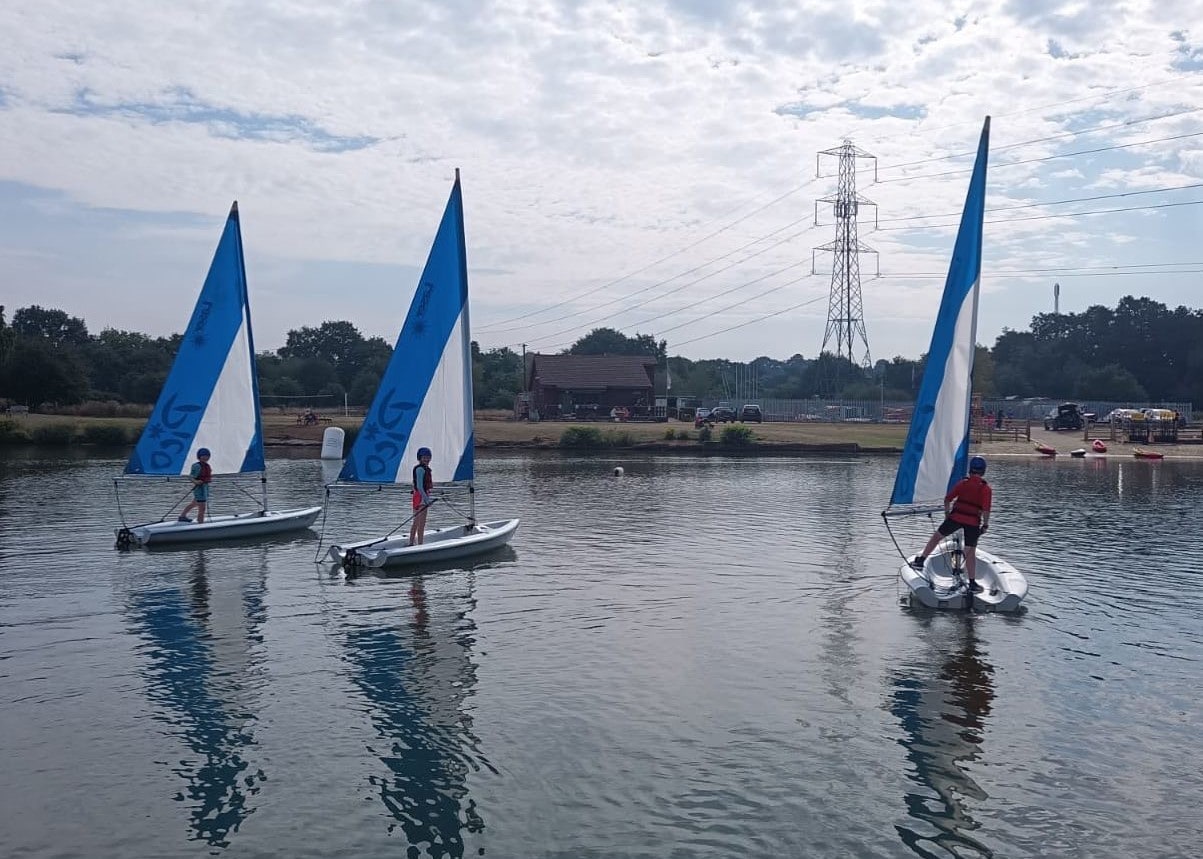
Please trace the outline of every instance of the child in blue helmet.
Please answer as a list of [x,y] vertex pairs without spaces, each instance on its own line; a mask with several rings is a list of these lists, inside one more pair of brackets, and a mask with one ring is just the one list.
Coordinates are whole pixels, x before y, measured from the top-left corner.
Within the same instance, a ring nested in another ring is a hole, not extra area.
[[433,478],[430,466],[432,451],[426,447],[420,447],[417,452],[418,464],[414,466],[412,474],[413,480],[412,505],[414,512],[409,535],[409,545],[421,545],[423,541],[428,509],[433,500],[430,494],[433,488]]
[[992,501],[992,490],[984,479],[986,460],[980,456],[973,456],[969,463],[969,475],[956,483],[945,497],[946,518],[929,540],[922,553],[913,559],[910,566],[922,571],[927,557],[942,539],[960,530],[964,530],[965,565],[970,593],[979,593],[983,588],[975,581],[976,565],[976,549],[980,535],[984,534],[988,525]]
[[211,453],[209,449],[201,447],[197,452],[197,462],[193,464],[189,472],[193,483],[193,501],[188,504],[181,513],[179,517],[179,522],[189,522],[188,513],[194,508],[198,510],[197,524],[204,523],[207,504],[209,497],[209,488],[212,478],[212,469],[209,463]]

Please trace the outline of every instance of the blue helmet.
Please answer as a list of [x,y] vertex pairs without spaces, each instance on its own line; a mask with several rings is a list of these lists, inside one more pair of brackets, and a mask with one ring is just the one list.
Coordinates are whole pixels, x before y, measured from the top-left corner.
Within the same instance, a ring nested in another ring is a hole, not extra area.
[[211,456],[210,449],[202,447],[197,452],[197,457]]
[[431,457],[432,453],[430,449],[426,447],[420,447],[417,452],[417,458],[427,457]]
[[973,456],[969,462],[969,472],[972,474],[983,474],[986,472],[987,464],[985,459],[980,456]]

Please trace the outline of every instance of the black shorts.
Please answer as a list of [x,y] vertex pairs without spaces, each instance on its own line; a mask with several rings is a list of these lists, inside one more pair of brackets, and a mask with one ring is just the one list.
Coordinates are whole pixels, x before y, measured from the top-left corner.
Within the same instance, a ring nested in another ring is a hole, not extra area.
[[967,547],[976,547],[978,543],[981,533],[981,526],[962,524],[946,518],[938,529],[938,533],[944,536],[950,536],[958,530],[964,530],[964,542]]

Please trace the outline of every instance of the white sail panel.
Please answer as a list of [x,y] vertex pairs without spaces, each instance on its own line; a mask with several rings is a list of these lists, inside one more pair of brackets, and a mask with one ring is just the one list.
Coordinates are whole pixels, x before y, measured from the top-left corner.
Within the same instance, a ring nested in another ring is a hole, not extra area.
[[210,466],[215,474],[235,474],[241,472],[249,447],[256,436],[257,420],[252,357],[248,336],[248,326],[244,317],[203,414],[181,473],[187,475],[196,457],[196,451],[205,446],[211,450]]
[[913,496],[915,502],[941,500],[948,490],[949,477],[959,456],[962,456],[969,416],[979,288],[980,278],[973,283],[958,314],[951,345],[942,375],[943,380],[936,398],[934,414],[924,442],[923,454],[918,466]]
[[437,482],[449,482],[455,479],[455,473],[467,447],[471,444],[473,416],[470,399],[465,398],[465,377],[470,387],[471,369],[465,317],[463,311],[453,326],[426,393],[422,400],[395,476],[395,483],[408,484],[412,481],[412,467],[417,464],[417,451],[424,446],[432,450],[431,468]]

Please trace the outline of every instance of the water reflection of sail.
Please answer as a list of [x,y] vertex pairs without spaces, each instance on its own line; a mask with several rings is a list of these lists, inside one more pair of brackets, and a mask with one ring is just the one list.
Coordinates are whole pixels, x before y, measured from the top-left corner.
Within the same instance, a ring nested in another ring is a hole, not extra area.
[[267,776],[244,756],[247,748],[254,745],[253,733],[256,674],[261,656],[257,647],[264,618],[266,555],[262,555],[253,572],[243,573],[226,566],[215,579],[207,575],[204,551],[197,553],[185,588],[177,585],[140,590],[128,600],[132,626],[143,641],[147,664],[144,674],[149,699],[160,708],[156,718],[169,726],[194,755],[181,759],[175,771],[188,785],[176,799],[187,804],[194,837],[216,847],[229,846],[229,837],[255,809],[251,800]]
[[[370,779],[387,811],[397,820],[411,847],[423,846],[424,855],[454,857],[464,856],[463,830],[480,831],[484,825],[468,792],[466,781],[470,769],[491,768],[477,750],[478,740],[471,731],[471,717],[464,705],[475,684],[475,665],[469,660],[475,626],[470,617],[471,591],[463,598],[444,591],[429,599],[422,577],[414,577],[407,584],[407,621],[394,617],[388,625],[355,625],[352,619],[346,638],[348,652],[357,669],[351,677],[366,698],[367,710],[380,742],[368,748],[387,766],[385,775]],[[369,617],[379,619],[379,611]]]
[[[948,626],[958,627],[953,641],[937,636],[932,645],[950,652],[932,679],[910,674],[896,678],[891,710],[900,720],[905,733],[902,742],[912,767],[909,776],[922,789],[908,793],[905,797],[908,815],[932,827],[897,826],[900,839],[919,856],[992,856],[991,850],[968,834],[980,826],[970,815],[970,800],[981,801],[987,799],[986,793],[967,773],[964,765],[978,759],[985,725],[994,696],[992,666],[979,654],[972,618],[955,618],[953,625],[935,625],[944,636],[950,633]],[[933,803],[932,790],[938,801]]]

